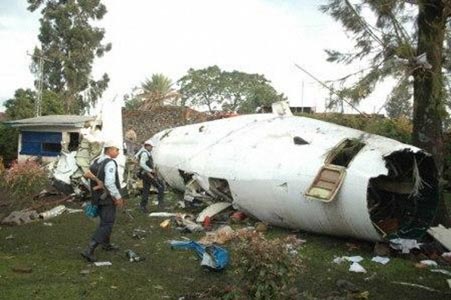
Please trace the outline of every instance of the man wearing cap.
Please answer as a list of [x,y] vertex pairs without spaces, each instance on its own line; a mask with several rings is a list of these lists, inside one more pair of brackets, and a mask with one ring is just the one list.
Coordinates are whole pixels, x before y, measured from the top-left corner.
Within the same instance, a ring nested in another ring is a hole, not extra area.
[[143,181],[143,188],[141,201],[140,206],[141,210],[145,213],[149,212],[147,208],[150,187],[153,185],[158,191],[158,208],[160,211],[163,207],[164,191],[164,187],[163,183],[156,175],[154,170],[153,161],[151,153],[153,147],[153,143],[150,139],[145,141],[143,146],[136,155],[139,161],[139,165],[141,177]]
[[[120,184],[116,161],[114,160],[119,154],[120,145],[113,141],[107,141],[104,145],[104,154],[92,162],[90,169],[103,184],[105,189],[92,189],[92,203],[98,206],[100,221],[99,225],[94,233],[88,246],[81,254],[87,261],[92,262],[96,261],[94,254],[95,249],[100,244],[105,251],[118,250],[117,246],[111,244],[110,239],[114,222],[116,217],[116,206],[120,208],[125,204],[120,192]],[[92,182],[91,186],[96,185],[96,182]]]

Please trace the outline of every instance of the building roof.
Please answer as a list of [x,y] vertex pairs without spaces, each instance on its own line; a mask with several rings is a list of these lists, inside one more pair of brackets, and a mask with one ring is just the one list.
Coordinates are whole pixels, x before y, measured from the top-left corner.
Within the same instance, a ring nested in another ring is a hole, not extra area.
[[50,115],[44,116],[37,117],[18,120],[12,120],[4,122],[4,123],[9,125],[13,127],[49,127],[56,126],[67,127],[80,128],[84,127],[85,123],[91,121],[95,120],[96,117],[92,116],[65,115]]

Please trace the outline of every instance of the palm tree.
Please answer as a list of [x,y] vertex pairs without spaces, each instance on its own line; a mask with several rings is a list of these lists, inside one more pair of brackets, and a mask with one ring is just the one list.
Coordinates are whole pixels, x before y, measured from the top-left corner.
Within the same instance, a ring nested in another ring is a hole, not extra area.
[[145,110],[150,110],[156,107],[162,106],[168,103],[176,105],[181,96],[179,92],[172,88],[173,83],[169,78],[162,74],[153,74],[151,79],[146,79],[141,85],[142,93],[139,94],[139,97],[143,100],[138,109]]

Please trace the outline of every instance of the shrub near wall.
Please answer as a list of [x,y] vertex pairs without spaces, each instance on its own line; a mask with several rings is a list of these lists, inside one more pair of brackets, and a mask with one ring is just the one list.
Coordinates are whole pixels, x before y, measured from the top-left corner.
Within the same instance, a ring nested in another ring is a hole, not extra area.
[[1,175],[0,184],[3,190],[5,190],[8,195],[10,205],[16,208],[23,208],[27,207],[32,203],[33,197],[37,195],[41,191],[48,186],[49,181],[48,178],[47,173],[41,165],[34,161],[27,161],[23,163],[14,162],[9,169],[6,169]]

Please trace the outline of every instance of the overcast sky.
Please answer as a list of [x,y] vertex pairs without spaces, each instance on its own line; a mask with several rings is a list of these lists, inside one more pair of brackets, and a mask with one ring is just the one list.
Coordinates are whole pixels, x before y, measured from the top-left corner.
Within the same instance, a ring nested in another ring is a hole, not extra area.
[[[325,61],[324,49],[329,48],[347,49],[352,45],[338,24],[318,10],[318,6],[326,1],[320,0],[160,0],[105,0],[108,12],[100,24],[106,31],[106,42],[111,42],[114,48],[102,58],[95,61],[93,76],[97,78],[106,71],[111,79],[108,90],[103,95],[103,99],[120,98],[153,74],[162,73],[175,81],[185,74],[190,67],[196,69],[216,65],[225,70],[237,70],[245,72],[262,74],[271,81],[276,90],[285,94],[292,105],[316,106],[319,111],[324,111],[324,101],[329,93],[295,67],[296,62],[323,80],[337,79],[348,72],[343,68]],[[26,11],[26,0],[0,0],[0,103],[12,97],[16,89],[33,87],[33,76],[29,70],[31,60],[28,54],[38,44],[39,14]],[[379,94],[360,104],[360,109],[371,113],[378,110],[386,99]]]

